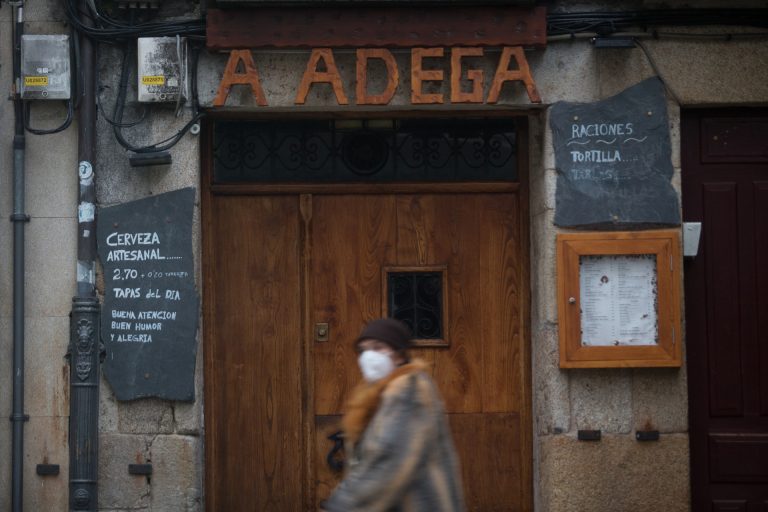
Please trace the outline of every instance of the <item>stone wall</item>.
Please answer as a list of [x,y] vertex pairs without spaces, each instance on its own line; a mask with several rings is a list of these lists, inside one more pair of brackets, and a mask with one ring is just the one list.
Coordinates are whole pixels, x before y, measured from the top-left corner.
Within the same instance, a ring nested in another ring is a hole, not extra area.
[[[100,403],[99,510],[138,510],[191,512],[203,510],[203,402],[201,320],[198,338],[194,402],[187,403],[153,399],[141,399],[129,402],[118,402],[108,382],[102,377]],[[98,148],[95,166],[98,207],[105,207],[187,187],[199,188],[200,178],[199,138],[188,133],[171,151],[173,160],[169,166],[131,168],[128,158],[130,153],[117,143],[111,126],[101,114],[97,122]],[[136,128],[123,130],[124,135],[131,144],[138,146],[156,143],[176,133],[193,116],[188,105],[177,118],[174,104],[156,104],[148,107],[150,111],[146,121]],[[122,53],[118,48],[101,45],[98,74],[104,111],[111,114],[117,91]],[[200,265],[201,244],[199,192],[194,207],[192,250],[195,257],[195,274],[199,291],[201,282]],[[135,71],[130,83],[124,123],[141,114],[142,105],[136,103]],[[128,464],[152,464],[153,472],[151,477],[128,475]]]
[[[559,369],[556,287],[555,235],[565,231],[554,227],[556,172],[548,115],[543,112],[531,120],[531,256],[534,453],[536,510],[544,512],[581,511],[599,512],[652,510],[685,511],[690,508],[687,408],[687,382],[685,362],[680,369]],[[705,105],[767,104],[768,96],[767,77],[768,45],[758,41],[734,41],[730,44],[698,40],[661,40],[644,42],[662,76],[681,104],[669,93],[667,106],[672,147],[673,185],[680,194],[680,108]],[[594,101],[608,97],[655,74],[641,49],[597,51],[587,41],[553,42],[542,55],[529,58],[544,101]],[[578,441],[576,435],[580,429],[601,429],[603,436],[599,443]],[[660,430],[660,442],[639,442],[634,439],[636,430]],[[563,80],[540,78],[556,71]]]
[[[75,292],[77,169],[75,124],[63,133],[43,137],[32,135],[26,137],[26,212],[32,219],[26,224],[25,309],[25,412],[30,418],[24,425],[24,510],[60,510],[65,508],[68,478],[68,421],[69,413],[67,348],[71,299]],[[8,419],[12,411],[12,327],[13,304],[12,223],[8,221],[13,208],[12,188],[14,117],[12,102],[6,100],[12,83],[11,9],[5,2],[0,10],[0,81],[3,99],[0,103],[0,251],[0,397],[0,504],[0,510],[11,510],[11,423]],[[26,11],[26,30],[30,33],[62,34],[68,30],[61,22],[63,15],[58,3],[40,0],[28,3]],[[32,107],[32,125],[36,128],[52,128],[61,124],[67,115],[63,102],[38,103]],[[59,464],[62,472],[53,478],[36,476],[35,466],[42,463]]]

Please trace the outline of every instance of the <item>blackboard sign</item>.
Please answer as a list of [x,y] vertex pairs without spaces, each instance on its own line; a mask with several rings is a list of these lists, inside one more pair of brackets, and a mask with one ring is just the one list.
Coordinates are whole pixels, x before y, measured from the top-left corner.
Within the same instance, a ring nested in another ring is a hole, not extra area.
[[105,284],[101,331],[106,353],[103,370],[118,400],[129,400],[145,397],[155,397],[184,401],[194,401],[194,380],[199,301],[195,287],[191,235],[195,190],[188,188],[99,210],[97,231],[99,255],[103,266]]
[[633,225],[648,226],[680,225],[679,199],[670,182],[673,172],[667,113],[663,85],[658,78],[652,77],[604,101],[587,104],[559,102],[552,106],[550,119],[557,172],[555,224],[562,227],[623,228]]

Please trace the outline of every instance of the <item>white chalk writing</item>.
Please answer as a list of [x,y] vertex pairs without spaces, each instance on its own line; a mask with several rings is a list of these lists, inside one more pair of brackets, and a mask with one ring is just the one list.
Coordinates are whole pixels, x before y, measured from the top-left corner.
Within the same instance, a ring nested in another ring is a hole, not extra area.
[[159,249],[135,250],[118,249],[109,251],[107,258],[107,262],[116,261],[136,261],[159,260],[166,260],[165,256],[161,255]]
[[597,123],[593,124],[571,124],[572,134],[572,138],[577,138],[601,136],[624,135],[631,135],[634,133],[633,128],[633,123]]
[[112,246],[150,245],[160,244],[160,238],[156,232],[134,233],[124,233],[114,232],[107,236],[106,241],[107,245]]

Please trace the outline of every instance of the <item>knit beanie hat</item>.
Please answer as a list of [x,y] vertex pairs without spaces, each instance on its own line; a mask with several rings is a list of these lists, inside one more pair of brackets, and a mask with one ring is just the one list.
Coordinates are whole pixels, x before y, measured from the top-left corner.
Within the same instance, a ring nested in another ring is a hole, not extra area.
[[360,342],[367,339],[376,339],[385,342],[398,352],[407,350],[411,345],[412,334],[408,326],[401,321],[391,318],[381,318],[368,323],[362,331],[360,335],[355,341],[355,347]]

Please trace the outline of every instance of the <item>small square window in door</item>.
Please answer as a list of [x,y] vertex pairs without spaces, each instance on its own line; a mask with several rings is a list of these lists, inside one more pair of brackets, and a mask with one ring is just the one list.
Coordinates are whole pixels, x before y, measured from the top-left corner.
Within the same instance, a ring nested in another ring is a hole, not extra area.
[[446,301],[443,293],[447,289],[446,282],[447,267],[443,266],[421,266],[417,267],[387,267],[383,268],[384,315],[403,321],[410,327],[414,335],[413,345],[423,347],[449,346],[446,330]]

